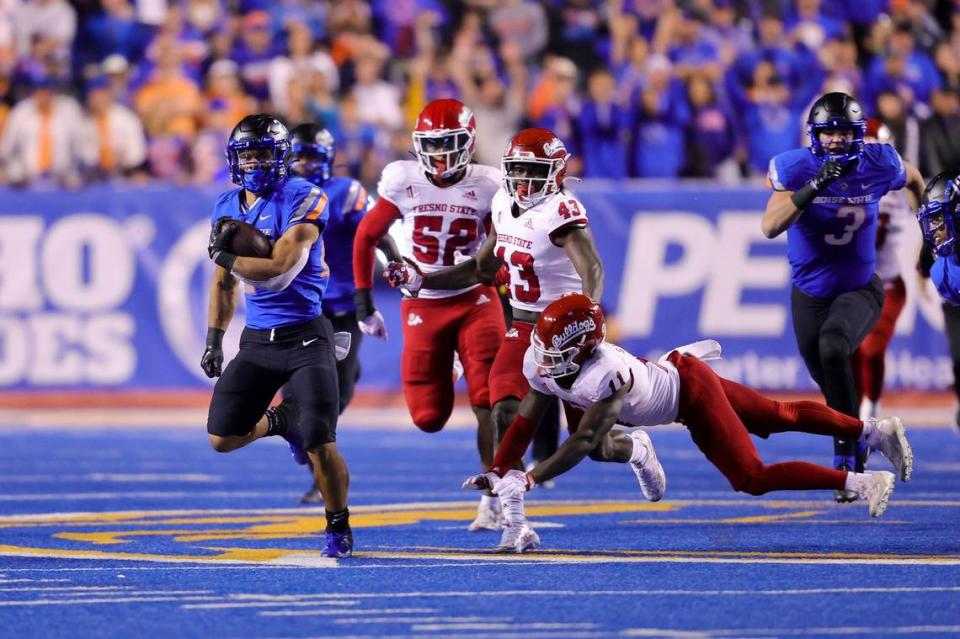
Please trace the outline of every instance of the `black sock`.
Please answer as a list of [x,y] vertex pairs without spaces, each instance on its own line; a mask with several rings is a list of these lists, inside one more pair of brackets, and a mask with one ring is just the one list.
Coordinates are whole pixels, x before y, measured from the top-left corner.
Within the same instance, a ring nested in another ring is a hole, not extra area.
[[326,521],[327,521],[326,532],[342,534],[349,531],[349,511],[347,507],[342,510],[334,512],[325,509]]

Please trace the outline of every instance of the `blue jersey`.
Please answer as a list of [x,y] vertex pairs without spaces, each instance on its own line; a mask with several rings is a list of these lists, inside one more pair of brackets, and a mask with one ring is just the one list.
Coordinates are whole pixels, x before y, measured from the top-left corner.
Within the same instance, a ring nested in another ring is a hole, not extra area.
[[[804,293],[813,297],[828,298],[866,286],[874,272],[876,259],[876,237],[879,199],[888,192],[901,189],[905,185],[906,173],[903,162],[893,146],[885,144],[866,144],[859,160],[851,172],[835,180],[823,190],[788,229],[788,256],[791,266],[793,283]],[[797,191],[816,175],[821,163],[809,149],[795,149],[775,156],[769,161],[768,184],[777,191]]]
[[354,284],[352,259],[353,255],[353,240],[360,222],[367,211],[367,192],[359,182],[347,177],[332,177],[318,184],[329,198],[329,218],[323,238],[325,249],[325,259],[329,267],[330,275],[323,302],[326,310],[334,312],[351,312],[355,310],[353,298]]
[[946,301],[954,305],[960,305],[960,264],[958,264],[954,256],[938,257],[930,269],[930,276],[934,283],[941,297]]
[[[274,242],[293,226],[302,223],[315,223],[322,232],[329,218],[328,198],[323,191],[306,180],[296,177],[290,177],[255,202],[248,210],[241,205],[242,189],[238,188],[223,193],[216,202],[211,221],[224,217],[242,220],[255,226]],[[319,240],[312,246],[306,264],[285,290],[275,291],[246,287],[246,325],[253,329],[267,329],[305,322],[317,318],[321,313],[321,302],[328,279],[328,270],[324,260],[323,242]]]

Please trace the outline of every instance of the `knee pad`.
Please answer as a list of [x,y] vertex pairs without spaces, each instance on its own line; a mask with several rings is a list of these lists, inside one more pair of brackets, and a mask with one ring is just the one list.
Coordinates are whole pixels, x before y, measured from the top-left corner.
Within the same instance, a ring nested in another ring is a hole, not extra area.
[[819,351],[822,362],[848,362],[853,350],[846,338],[841,334],[832,332],[826,332],[820,335],[819,346]]

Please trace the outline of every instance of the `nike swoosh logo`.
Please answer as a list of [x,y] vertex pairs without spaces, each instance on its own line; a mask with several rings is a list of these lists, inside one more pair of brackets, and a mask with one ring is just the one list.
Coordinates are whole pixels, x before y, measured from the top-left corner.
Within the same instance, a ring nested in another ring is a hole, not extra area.
[[310,340],[303,340],[302,343],[303,346],[307,346],[318,340],[320,338],[314,338]]
[[272,213],[271,215],[261,215],[259,218],[259,220],[264,220],[268,219],[272,217]]

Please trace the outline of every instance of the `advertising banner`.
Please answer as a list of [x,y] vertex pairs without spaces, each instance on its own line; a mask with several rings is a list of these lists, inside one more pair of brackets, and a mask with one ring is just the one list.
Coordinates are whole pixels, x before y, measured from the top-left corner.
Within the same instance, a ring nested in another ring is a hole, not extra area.
[[[152,390],[200,388],[210,384],[199,367],[207,318],[207,294],[212,267],[206,254],[210,210],[217,193],[209,189],[161,187],[98,187],[81,191],[4,191],[0,197],[0,390],[114,388]],[[722,188],[712,184],[666,183],[654,185],[597,181],[577,184],[576,192],[586,207],[606,273],[604,301],[617,342],[638,355],[651,355],[694,340],[712,336],[724,345],[724,359],[717,368],[727,376],[761,388],[787,390],[813,388],[795,347],[789,311],[789,276],[784,237],[769,241],[760,234],[760,217],[768,192],[758,188]],[[888,387],[935,390],[948,387],[953,379],[942,330],[943,320],[938,299],[931,293],[919,295],[913,269],[919,237],[912,224],[901,248],[909,297],[887,360]],[[390,336],[386,343],[367,338],[361,347],[362,389],[398,390],[401,319],[398,293],[380,285],[375,293],[378,307],[387,319]],[[228,359],[233,354],[243,321],[242,303],[225,341]]]

